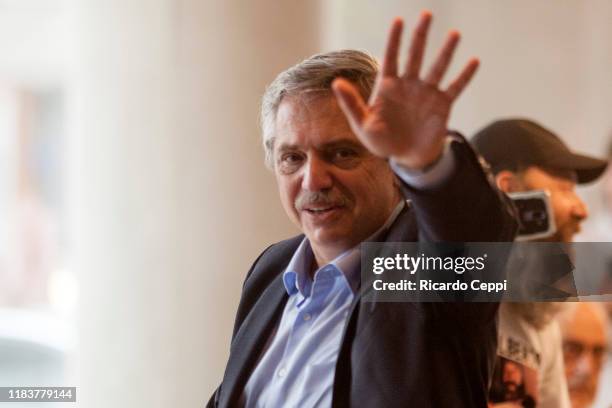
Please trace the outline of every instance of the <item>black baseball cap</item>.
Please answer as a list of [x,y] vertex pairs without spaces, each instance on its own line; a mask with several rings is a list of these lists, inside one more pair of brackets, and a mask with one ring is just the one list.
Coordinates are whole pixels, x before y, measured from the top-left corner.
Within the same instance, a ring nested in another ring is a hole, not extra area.
[[505,170],[515,171],[529,166],[537,166],[545,168],[563,170],[574,170],[577,176],[577,182],[581,184],[591,182],[600,176],[605,170],[608,163],[604,160],[572,152],[559,137],[549,130],[531,120],[519,118],[511,118],[493,122],[475,134],[471,140],[472,144],[489,164],[494,173]]

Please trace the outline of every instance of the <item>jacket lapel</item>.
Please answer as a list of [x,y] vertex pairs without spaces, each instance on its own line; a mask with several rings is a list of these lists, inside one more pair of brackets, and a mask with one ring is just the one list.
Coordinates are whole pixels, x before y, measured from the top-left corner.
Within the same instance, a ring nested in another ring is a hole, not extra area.
[[218,405],[224,407],[236,406],[239,399],[244,389],[244,386],[261,354],[263,348],[276,325],[280,320],[284,306],[288,298],[282,279],[281,273],[264,292],[258,300],[238,331],[231,345],[230,356],[224,378]]
[[[369,308],[360,307],[361,303],[362,289],[361,284],[352,303],[349,317],[345,325],[339,353],[336,366],[336,372],[334,377],[332,407],[343,407],[350,406],[350,387],[352,375],[351,370],[351,358],[352,342],[357,332],[360,313],[371,313],[374,309],[376,303],[371,303]],[[380,242],[410,242],[418,240],[418,232],[416,221],[409,201]],[[368,282],[362,282],[363,285],[368,285]]]

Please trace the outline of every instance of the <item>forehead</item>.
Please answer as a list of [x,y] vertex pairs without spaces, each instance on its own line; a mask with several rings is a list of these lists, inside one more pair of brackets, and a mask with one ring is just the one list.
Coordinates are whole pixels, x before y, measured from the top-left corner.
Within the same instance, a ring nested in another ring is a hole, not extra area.
[[571,320],[565,325],[564,335],[566,339],[587,343],[601,343],[605,342],[606,333],[605,332],[605,323],[591,306],[586,304],[578,303]]
[[577,180],[576,172],[571,170],[567,170],[544,168],[537,166],[530,166],[524,171],[523,176],[524,179],[534,185],[534,187],[545,187],[555,185],[565,185],[572,186],[576,184]]
[[290,145],[304,147],[318,147],[340,139],[358,141],[350,127],[334,96],[330,92],[321,94],[288,96],[284,98],[279,106],[276,117],[275,130],[276,146]]

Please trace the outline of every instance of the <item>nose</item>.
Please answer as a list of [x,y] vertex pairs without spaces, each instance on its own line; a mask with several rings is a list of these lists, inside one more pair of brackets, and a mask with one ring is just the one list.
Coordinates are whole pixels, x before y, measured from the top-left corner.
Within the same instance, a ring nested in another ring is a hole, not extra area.
[[331,173],[330,165],[316,155],[316,154],[309,156],[306,166],[303,167],[302,186],[302,190],[313,191],[319,191],[328,189],[332,187],[333,181]]
[[579,358],[578,362],[576,364],[574,372],[577,378],[579,378],[583,380],[587,378],[593,374],[594,368],[597,364],[593,361],[593,357],[590,354],[592,353],[583,353]]
[[587,205],[577,196],[579,195],[574,194],[574,202],[572,206],[572,213],[573,217],[579,220],[583,220],[587,218],[588,216],[588,210]]

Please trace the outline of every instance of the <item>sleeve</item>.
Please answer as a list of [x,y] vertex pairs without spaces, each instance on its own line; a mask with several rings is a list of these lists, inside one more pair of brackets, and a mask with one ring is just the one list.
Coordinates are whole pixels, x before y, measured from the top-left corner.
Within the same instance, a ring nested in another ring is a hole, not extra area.
[[411,200],[415,212],[421,241],[438,242],[512,242],[517,229],[517,224],[514,213],[514,208],[508,197],[497,189],[491,174],[464,137],[457,133],[452,133],[449,149],[453,157],[452,173],[436,184],[425,189],[420,189],[402,179],[405,196]]
[[[455,132],[450,136],[449,149],[454,157],[453,170],[450,175],[439,183],[426,189],[419,189],[404,182],[404,194],[411,202],[415,213],[418,230],[418,238],[420,242],[451,242],[456,243],[479,242],[512,242],[518,229],[513,206],[508,197],[497,189],[492,175],[486,165],[478,156],[464,137]],[[487,330],[490,324],[494,322],[498,307],[498,302],[473,303],[459,299],[454,302],[435,302],[427,304],[427,308],[433,321],[438,321],[444,330],[451,325],[460,332],[467,330]],[[502,250],[498,256],[508,256]],[[504,273],[502,267],[497,273]]]
[[206,408],[214,408],[218,406],[218,399],[219,393],[221,386],[219,386],[214,392],[207,403]]
[[441,184],[451,176],[455,168],[455,157],[449,148],[453,138],[448,137],[446,141],[444,149],[441,156],[436,162],[425,169],[420,171],[408,169],[402,166],[393,160],[390,160],[390,165],[395,173],[404,183],[417,189],[424,189],[433,188]]

